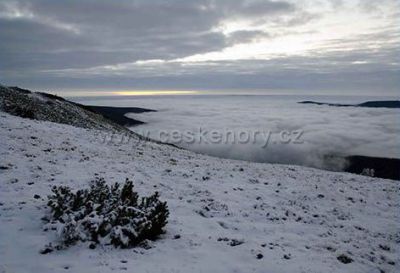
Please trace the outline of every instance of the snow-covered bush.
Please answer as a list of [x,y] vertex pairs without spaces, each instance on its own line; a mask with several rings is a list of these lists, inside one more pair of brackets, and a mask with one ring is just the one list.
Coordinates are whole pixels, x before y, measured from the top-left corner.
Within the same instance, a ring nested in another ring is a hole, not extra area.
[[375,170],[372,168],[364,168],[361,173],[361,175],[363,175],[373,177],[375,176]]
[[60,236],[62,247],[66,247],[78,241],[87,241],[91,242],[91,246],[98,244],[111,244],[115,246],[124,248],[134,246],[146,239],[154,239],[163,232],[163,228],[166,224],[169,213],[166,202],[160,202],[158,192],[148,197],[139,198],[138,194],[133,191],[133,183],[128,178],[122,186],[118,183],[108,186],[103,178],[96,178],[90,185],[89,189],[84,189],[74,192],[70,187],[64,186],[54,186],[52,189],[53,195],[48,196],[48,206],[50,207],[51,213],[48,226],[53,229],[55,228]]

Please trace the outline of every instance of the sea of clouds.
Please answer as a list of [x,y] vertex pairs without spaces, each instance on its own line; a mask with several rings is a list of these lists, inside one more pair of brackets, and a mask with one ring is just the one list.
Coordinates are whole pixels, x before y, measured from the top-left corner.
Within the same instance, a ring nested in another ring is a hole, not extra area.
[[400,109],[348,107],[336,107],[320,105],[301,104],[297,101],[310,100],[339,103],[359,103],[370,100],[382,100],[382,98],[371,98],[320,96],[316,97],[304,96],[242,95],[204,95],[202,96],[167,96],[137,97],[129,99],[102,99],[81,101],[88,104],[115,106],[131,106],[149,108],[158,111],[139,114],[128,114],[126,116],[145,121],[145,125],[130,128],[135,132],[198,152],[220,157],[262,162],[293,164],[335,170],[342,170],[347,161],[336,158],[351,155],[357,155],[400,158],[400,121]]

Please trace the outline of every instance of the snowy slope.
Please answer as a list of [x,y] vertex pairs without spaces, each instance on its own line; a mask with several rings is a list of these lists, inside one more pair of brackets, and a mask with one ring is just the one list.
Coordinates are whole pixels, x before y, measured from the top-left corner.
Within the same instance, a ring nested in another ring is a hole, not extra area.
[[[301,167],[254,163],[218,159],[155,143],[140,141],[132,135],[130,141],[119,142],[117,136],[111,141],[106,132],[35,120],[23,119],[0,111],[0,272],[253,272],[399,272],[399,184],[395,181],[365,177],[344,173],[336,173]],[[44,214],[46,199],[52,185],[69,185],[77,189],[85,186],[97,175],[103,177],[110,183],[124,181],[126,177],[132,177],[141,196],[159,190],[162,199],[168,201],[170,216],[165,235],[160,240],[150,243],[148,247],[123,250],[110,247],[101,247],[91,250],[84,244],[79,244],[68,249],[44,255],[38,253],[45,244],[54,240],[56,235],[42,230],[43,224],[40,219]],[[344,253],[354,261],[345,265],[336,258]]]
[[109,130],[120,131],[126,130],[126,128],[114,123],[100,115],[88,110],[88,108],[83,106],[53,95],[39,92],[34,92],[16,87],[7,87],[0,84],[0,110],[17,116],[28,117],[33,119],[56,122],[58,123],[71,125],[79,127]]

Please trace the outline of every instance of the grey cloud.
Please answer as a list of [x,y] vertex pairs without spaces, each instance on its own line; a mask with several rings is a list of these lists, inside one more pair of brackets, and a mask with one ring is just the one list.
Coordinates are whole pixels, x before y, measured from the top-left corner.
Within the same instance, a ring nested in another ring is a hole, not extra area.
[[[324,50],[312,52],[310,56],[283,56],[277,59],[206,62],[197,64],[169,63],[143,66],[135,65],[135,61],[156,59],[171,60],[208,52],[218,51],[230,46],[268,37],[273,38],[296,32],[292,27],[305,24],[324,15],[304,11],[300,3],[296,5],[285,1],[215,0],[202,0],[196,1],[182,0],[166,1],[162,0],[148,1],[143,0],[121,1],[76,0],[66,1],[40,0],[22,1],[3,0],[0,5],[0,82],[13,85],[24,85],[28,88],[97,88],[101,87],[116,88],[198,88],[202,89],[285,88],[345,88],[384,87],[394,91],[399,82],[394,76],[399,70],[397,62],[399,32],[395,29],[387,29],[377,34],[360,35],[346,40],[331,40]],[[223,21],[249,19],[255,25],[269,21],[272,27],[278,25],[278,29],[252,30],[241,30],[225,35],[217,30]],[[385,41],[386,45],[368,51],[357,50],[357,46],[362,43],[373,45],[374,41]],[[342,52],[343,45],[354,45],[356,51]],[[122,64],[127,69],[117,70],[110,69]],[[365,64],[352,64],[352,62],[365,62]]]
[[233,32],[228,35],[228,39],[229,43],[233,44],[246,43],[254,41],[261,38],[266,38],[270,37],[270,34],[264,31],[256,30],[249,31],[245,30],[240,30],[242,31],[237,31]]
[[393,14],[399,14],[398,9],[400,8],[400,4],[399,1],[395,0],[361,0],[358,2],[358,6],[363,10],[367,12],[374,12],[378,11],[380,12],[382,11],[382,7],[386,7],[390,6],[392,8]]
[[230,15],[247,17],[248,16],[263,16],[275,14],[291,12],[295,10],[295,6],[289,2],[283,1],[241,1],[224,0],[220,1],[215,1],[214,5],[220,9],[225,13]]
[[390,63],[395,62],[399,63],[400,48],[389,48],[388,49],[374,52],[366,51],[341,52],[305,57],[280,58],[266,61],[262,60],[223,61],[207,63],[200,63],[192,66],[179,63],[174,63],[139,65],[133,65],[125,71],[114,72],[106,69],[98,71],[94,71],[82,69],[44,73],[34,72],[22,78],[17,75],[9,75],[7,85],[16,82],[22,85],[38,88],[52,88],[56,86],[58,90],[87,89],[170,89],[209,90],[291,90],[296,93],[304,90],[311,93],[346,94],[350,91],[366,94],[398,94],[400,85],[399,66]]
[[[311,91],[326,90],[333,90],[344,93],[353,90],[368,92],[376,91],[390,93],[397,92],[400,85],[400,80],[398,76],[400,49],[396,47],[391,47],[377,51],[376,49],[364,50],[342,51],[335,45],[350,41],[341,40],[332,42],[332,46],[328,52],[321,53],[317,52],[307,57],[302,56],[264,60],[219,61],[199,63],[193,65],[176,62],[171,63],[139,65],[130,64],[125,70],[114,71],[107,68],[99,68],[92,70],[81,69],[46,73],[47,76],[65,79],[69,77],[73,78],[74,84],[92,81],[98,87],[115,82],[119,82],[118,88],[155,88],[160,89],[164,88],[205,89],[287,89],[297,90],[302,89]],[[39,73],[36,77],[42,77]]]
[[59,51],[73,47],[74,48],[78,48],[82,46],[91,46],[95,45],[86,38],[69,33],[63,33],[53,27],[45,25],[25,19],[12,20],[10,19],[0,19],[0,38],[2,42],[0,45],[0,49],[2,52],[19,53],[24,53],[28,52],[33,53],[38,52]]

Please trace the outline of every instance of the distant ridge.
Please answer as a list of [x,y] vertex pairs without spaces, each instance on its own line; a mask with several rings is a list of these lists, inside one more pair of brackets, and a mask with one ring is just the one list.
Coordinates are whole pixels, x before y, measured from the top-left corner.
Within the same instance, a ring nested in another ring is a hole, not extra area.
[[122,126],[133,126],[143,124],[145,123],[143,122],[135,119],[127,118],[124,114],[131,113],[157,112],[156,111],[156,110],[134,107],[118,107],[98,106],[94,106],[82,105],[80,106],[90,111],[100,114],[106,118]]
[[362,107],[382,108],[400,108],[400,101],[369,101],[357,105],[357,106]]
[[297,103],[306,104],[325,105],[329,106],[344,107],[359,107],[380,108],[400,108],[400,101],[396,100],[392,100],[394,101],[368,101],[363,103],[357,104],[348,104],[330,103],[311,101],[303,101]]

